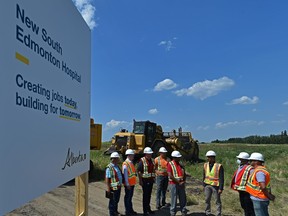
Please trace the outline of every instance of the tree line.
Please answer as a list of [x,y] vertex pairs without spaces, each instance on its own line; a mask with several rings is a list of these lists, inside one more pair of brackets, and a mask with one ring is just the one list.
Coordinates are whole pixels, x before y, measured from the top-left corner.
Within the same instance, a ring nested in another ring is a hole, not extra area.
[[281,133],[277,135],[272,134],[269,136],[265,136],[253,135],[242,138],[230,138],[227,140],[221,140],[215,139],[217,140],[212,141],[212,143],[236,143],[255,144],[288,144],[288,138],[287,131],[285,130],[283,131],[281,131]]

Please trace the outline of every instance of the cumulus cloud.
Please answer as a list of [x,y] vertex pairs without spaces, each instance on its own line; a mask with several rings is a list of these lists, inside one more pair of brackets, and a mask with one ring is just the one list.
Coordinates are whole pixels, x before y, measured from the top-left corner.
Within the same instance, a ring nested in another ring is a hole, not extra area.
[[112,119],[112,120],[106,123],[106,127],[109,128],[113,128],[120,127],[127,124],[127,122],[125,121],[119,121]]
[[171,40],[163,40],[158,43],[158,46],[160,46],[164,47],[166,51],[169,51],[173,48],[177,48],[174,46],[174,42],[172,41],[177,40],[177,37],[173,37],[173,39]]
[[173,80],[169,79],[164,79],[164,80],[156,84],[155,88],[154,86],[154,91],[170,90],[176,88],[177,86],[177,85]]
[[97,25],[94,15],[96,10],[97,9],[93,6],[92,1],[93,0],[73,0],[74,3],[84,19],[91,30],[95,28]]
[[202,82],[198,82],[194,84],[190,87],[181,89],[174,92],[177,96],[184,96],[182,95],[191,96],[203,100],[209,97],[214,96],[218,94],[222,91],[226,90],[230,88],[235,84],[233,80],[227,77],[222,77],[222,78],[211,80],[206,80]]
[[250,98],[246,96],[241,96],[243,97],[237,98],[232,100],[229,104],[234,104],[232,105],[239,104],[257,104],[259,102],[259,98],[256,96],[255,96],[252,98]]
[[148,111],[148,113],[154,115],[152,114],[157,114],[159,111],[155,108],[151,109]]
[[288,101],[287,101],[282,104],[284,105],[288,105]]
[[250,120],[246,120],[244,121],[238,121],[224,122],[220,122],[216,123],[215,127],[219,129],[224,128],[226,128],[232,126],[236,126],[241,125],[239,126],[245,125],[243,126],[252,125],[260,125],[264,124],[264,121],[258,121]]

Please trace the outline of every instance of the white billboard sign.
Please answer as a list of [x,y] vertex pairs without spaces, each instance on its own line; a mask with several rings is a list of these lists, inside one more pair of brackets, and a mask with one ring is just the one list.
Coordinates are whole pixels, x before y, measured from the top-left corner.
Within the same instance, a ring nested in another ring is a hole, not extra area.
[[0,26],[1,30],[0,41],[0,111],[2,115],[0,122],[0,216],[49,191],[56,187],[89,170],[90,131],[90,62],[91,32],[71,0],[2,0],[0,4]]

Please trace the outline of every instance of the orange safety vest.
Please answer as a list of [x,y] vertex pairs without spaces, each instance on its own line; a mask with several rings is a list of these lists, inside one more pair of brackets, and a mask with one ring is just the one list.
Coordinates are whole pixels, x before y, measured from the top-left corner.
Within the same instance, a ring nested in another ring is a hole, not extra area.
[[246,191],[251,195],[258,198],[263,199],[268,199],[268,197],[264,195],[263,191],[260,188],[260,184],[257,180],[256,178],[256,174],[261,171],[262,172],[264,173],[266,177],[265,181],[266,187],[269,192],[271,191],[270,180],[270,174],[267,170],[265,166],[258,166],[254,171],[249,177],[246,186]]
[[[143,164],[143,169],[142,178],[148,178],[155,177],[155,173],[154,166],[155,168],[154,163],[154,162],[151,158],[152,163],[149,163],[149,166],[147,160],[145,157],[142,157],[141,160]],[[151,171],[152,169],[152,173]]]
[[210,185],[215,186],[219,186],[219,174],[220,168],[222,165],[218,163],[214,163],[213,168],[212,166],[212,170],[210,170],[209,166],[209,162],[208,162],[204,164],[204,168],[205,176],[204,183]]
[[[134,164],[130,161],[128,161],[127,159],[123,162],[122,167],[123,170],[123,166],[126,165],[128,173],[128,182],[130,186],[136,185],[137,178],[136,175],[136,170]],[[124,182],[125,184],[125,181]]]
[[108,168],[110,172],[111,177],[110,182],[110,188],[114,190],[116,190],[120,188],[121,187],[120,183],[119,178],[115,169],[110,163],[106,168]]
[[235,172],[232,179],[231,186],[232,189],[240,191],[246,191],[246,186],[247,180],[249,176],[250,171],[253,167],[251,165],[247,164],[245,165],[244,165],[240,172],[238,174],[236,180],[237,169]]
[[167,172],[167,165],[168,163],[167,159],[165,159],[160,156],[156,158],[155,159],[155,164],[157,164],[158,168],[157,168],[160,173],[160,175],[166,176],[168,175]]
[[[179,164],[178,166],[173,159],[170,163],[169,161],[169,163],[172,169],[172,174],[175,179],[180,180],[178,179],[183,179],[183,174],[182,169]],[[173,181],[173,180],[169,178],[169,181]]]

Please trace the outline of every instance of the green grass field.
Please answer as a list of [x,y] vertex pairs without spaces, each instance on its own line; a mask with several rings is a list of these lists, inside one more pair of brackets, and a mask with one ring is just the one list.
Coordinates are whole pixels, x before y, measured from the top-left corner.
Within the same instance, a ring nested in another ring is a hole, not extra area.
[[[272,193],[276,196],[276,200],[269,205],[269,211],[271,216],[284,216],[288,215],[288,208],[287,204],[288,198],[288,188],[285,183],[288,179],[288,161],[287,159],[288,145],[260,145],[238,144],[200,144],[200,158],[206,161],[205,153],[209,150],[214,150],[217,155],[216,160],[223,165],[225,174],[225,189],[222,195],[223,215],[243,215],[242,209],[241,209],[238,197],[238,193],[230,189],[230,184],[233,174],[237,167],[236,161],[236,157],[240,152],[245,151],[250,154],[253,152],[258,152],[263,154],[265,158],[265,164],[271,175],[271,181]],[[193,184],[187,187],[189,193],[187,193],[188,197],[188,203],[194,205],[198,208],[204,209],[204,196],[202,192],[202,187],[201,183],[203,172],[203,162],[194,164],[183,162],[188,173],[192,176]],[[93,161],[98,174],[97,180],[102,180],[104,176],[104,168],[109,162],[109,157],[103,155],[104,150],[111,144],[109,143],[103,143],[101,151],[91,151],[91,160]],[[212,206],[215,213],[215,205]]]

